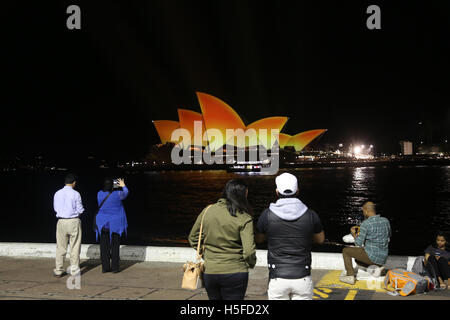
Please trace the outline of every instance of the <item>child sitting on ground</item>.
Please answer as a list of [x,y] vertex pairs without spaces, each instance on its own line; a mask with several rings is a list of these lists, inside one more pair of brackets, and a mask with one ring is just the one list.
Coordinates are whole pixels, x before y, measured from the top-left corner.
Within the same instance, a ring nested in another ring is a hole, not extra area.
[[442,231],[438,231],[435,238],[435,244],[429,246],[425,251],[425,257],[424,264],[431,264],[439,280],[441,289],[448,289],[448,279],[450,275],[450,267],[449,263],[450,257],[450,252],[446,250],[447,241],[447,237]]

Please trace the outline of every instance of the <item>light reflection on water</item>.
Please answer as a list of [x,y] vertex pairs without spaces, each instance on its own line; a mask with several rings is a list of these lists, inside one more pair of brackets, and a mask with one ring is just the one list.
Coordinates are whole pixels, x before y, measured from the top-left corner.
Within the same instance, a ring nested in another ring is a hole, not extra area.
[[446,166],[444,170],[438,185],[437,185],[435,190],[437,194],[439,200],[436,205],[437,209],[438,215],[433,217],[433,224],[438,228],[444,225],[443,229],[450,229],[450,166]]

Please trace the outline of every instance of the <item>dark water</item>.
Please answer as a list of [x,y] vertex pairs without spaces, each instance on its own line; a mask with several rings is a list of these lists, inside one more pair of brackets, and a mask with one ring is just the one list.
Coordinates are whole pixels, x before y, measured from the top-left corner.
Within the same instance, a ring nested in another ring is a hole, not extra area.
[[[349,233],[349,227],[362,219],[361,206],[367,199],[377,203],[379,213],[390,220],[393,231],[390,248],[391,254],[418,255],[431,242],[436,229],[450,230],[450,167],[409,167],[387,168],[362,167],[358,168],[321,168],[290,170],[299,178],[301,200],[318,213],[322,221],[327,239],[340,242],[343,235]],[[224,171],[179,171],[175,172],[151,172],[125,175],[130,194],[125,204],[129,224],[128,237],[122,240],[124,244],[145,245],[168,245],[185,246],[188,233],[199,212],[207,205],[220,197],[224,183],[235,176],[245,178],[249,185],[249,199],[255,210],[255,219],[270,202],[275,200],[275,189],[274,176],[253,176],[232,174]],[[55,242],[55,229],[56,221],[52,207],[53,195],[61,186],[65,172],[31,173],[1,173],[2,217],[0,241],[29,242]],[[86,211],[83,217],[83,243],[95,243],[95,235],[92,230],[92,221],[96,206],[96,194],[100,187],[103,174],[100,170],[94,174],[80,174],[77,188],[81,194]],[[315,251],[337,251],[341,249],[331,246],[316,246]]]

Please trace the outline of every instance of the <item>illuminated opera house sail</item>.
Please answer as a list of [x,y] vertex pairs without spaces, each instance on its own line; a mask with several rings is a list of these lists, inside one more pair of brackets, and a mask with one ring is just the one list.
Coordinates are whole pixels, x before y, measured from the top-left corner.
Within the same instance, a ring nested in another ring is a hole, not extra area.
[[[318,129],[306,131],[293,135],[289,135],[281,132],[289,117],[281,116],[276,116],[264,118],[247,125],[243,121],[236,111],[223,101],[211,95],[205,93],[197,92],[197,96],[201,109],[201,113],[185,109],[178,109],[178,121],[168,120],[154,120],[153,123],[163,144],[170,142],[176,144],[181,144],[184,142],[178,136],[173,134],[175,130],[182,129],[192,137],[198,137],[191,139],[190,146],[197,146],[207,147],[213,152],[226,145],[234,146],[239,148],[259,146],[263,146],[267,149],[271,149],[278,140],[279,148],[292,147],[297,151],[301,151],[310,143],[324,133],[327,129]],[[233,134],[230,139],[229,131],[232,130]],[[219,140],[217,136],[225,137]],[[208,134],[212,132],[216,133],[214,135]],[[198,134],[201,135],[199,140]]]

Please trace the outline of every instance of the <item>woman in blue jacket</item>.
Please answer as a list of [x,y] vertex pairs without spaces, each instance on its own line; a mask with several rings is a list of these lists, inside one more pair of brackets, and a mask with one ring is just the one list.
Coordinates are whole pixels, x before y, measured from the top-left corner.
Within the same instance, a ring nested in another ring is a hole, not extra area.
[[114,181],[110,178],[105,178],[103,189],[98,192],[97,198],[99,206],[103,202],[97,215],[96,220],[96,236],[97,242],[100,235],[100,253],[103,273],[112,271],[114,273],[119,272],[120,242],[120,238],[127,230],[127,221],[125,212],[122,201],[127,197],[129,191],[125,184],[123,179],[118,179],[119,189],[114,189]]

